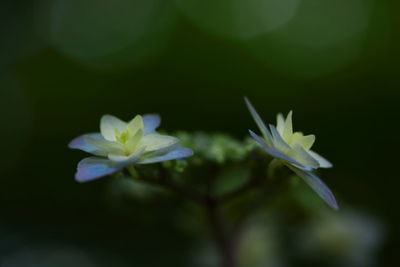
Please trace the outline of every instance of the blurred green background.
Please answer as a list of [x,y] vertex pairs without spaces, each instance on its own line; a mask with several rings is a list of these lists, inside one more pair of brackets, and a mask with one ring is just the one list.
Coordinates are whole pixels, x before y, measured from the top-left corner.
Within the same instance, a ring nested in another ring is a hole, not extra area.
[[[197,257],[197,237],[180,229],[180,199],[158,199],[150,201],[127,199],[129,208],[119,208],[112,181],[105,179],[86,184],[78,184],[73,180],[76,164],[85,154],[67,149],[68,142],[80,134],[97,131],[100,116],[108,112],[127,120],[139,113],[158,112],[163,118],[163,129],[170,131],[181,130],[223,131],[242,139],[255,126],[243,102],[243,96],[248,96],[267,122],[274,122],[276,112],[294,111],[294,128],[317,136],[316,149],[334,163],[334,168],[323,172],[322,177],[335,193],[345,215],[351,209],[373,221],[372,226],[361,233],[373,247],[367,254],[373,259],[352,266],[394,266],[398,262],[399,236],[398,188],[399,184],[397,168],[399,117],[400,6],[398,1],[384,0],[154,0],[38,0],[34,1],[0,1],[0,114],[2,149],[0,200],[0,266],[214,266],[206,263],[195,265],[192,260]],[[280,259],[268,266],[299,266],[303,263],[286,263]]]

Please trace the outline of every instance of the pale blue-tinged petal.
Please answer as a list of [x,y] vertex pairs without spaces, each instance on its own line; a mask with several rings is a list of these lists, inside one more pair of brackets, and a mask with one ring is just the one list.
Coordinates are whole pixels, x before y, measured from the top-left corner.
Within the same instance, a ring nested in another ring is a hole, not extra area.
[[263,139],[253,132],[254,131],[249,130],[250,135],[258,142],[265,151],[273,157],[289,162],[289,163],[299,167],[300,168],[306,170],[311,170],[311,167],[303,165],[290,157],[274,148],[267,145]]
[[94,157],[86,158],[79,162],[75,178],[79,182],[85,182],[100,178],[118,171],[124,168],[126,165],[113,162],[107,159]]
[[179,140],[178,138],[170,136],[158,134],[159,133],[154,133],[146,135],[140,140],[139,147],[139,148],[146,147],[146,151],[155,151],[157,150],[166,148],[176,144]]
[[108,141],[99,133],[95,133],[91,134],[87,134],[80,136],[69,143],[69,147],[75,149],[79,149],[97,156],[107,156],[110,152],[117,153],[122,153],[123,149],[122,145],[115,142]]
[[128,123],[126,129],[128,130],[129,136],[129,137],[133,137],[139,130],[142,130],[143,132],[144,124],[142,117],[143,116],[138,115]]
[[306,182],[330,207],[338,211],[339,207],[335,198],[332,192],[324,182],[319,179],[316,175],[310,172],[304,171],[299,169],[292,166],[287,166],[292,170]]
[[295,145],[294,145],[292,149],[291,149],[286,152],[288,156],[289,156],[298,162],[306,166],[309,166],[315,169],[319,167],[319,165],[318,161],[311,156],[301,145],[297,144]]
[[127,123],[121,120],[114,116],[110,115],[105,115],[101,117],[100,126],[100,131],[104,138],[110,141],[115,141],[116,139],[116,135],[115,137],[116,130],[122,133],[127,125]]
[[320,155],[315,152],[311,150],[310,150],[308,151],[307,151],[313,158],[317,160],[321,168],[331,168],[333,166],[331,162],[330,162],[326,159]]
[[267,144],[272,145],[273,145],[273,138],[269,130],[267,128],[266,131],[264,134],[264,138]]
[[171,160],[183,158],[188,157],[193,155],[193,151],[191,149],[179,146],[174,146],[173,148],[166,150],[166,153],[162,154],[155,152],[154,153],[150,153],[145,159],[141,159],[138,163],[139,164],[147,164],[154,163]]
[[92,144],[88,142],[87,141],[86,137],[91,137],[97,139],[103,139],[102,135],[99,133],[88,133],[90,134],[85,134],[78,137],[74,139],[69,143],[68,147],[72,149],[78,149],[86,152],[95,154],[94,152],[98,151],[98,148]]
[[282,136],[284,139],[289,141],[292,136],[293,132],[292,119],[292,111],[290,111],[287,116],[287,118],[286,118]]
[[109,154],[108,157],[111,161],[126,164],[131,164],[137,162],[141,155],[145,152],[145,148],[144,148],[140,150],[127,156],[123,155],[115,154]]
[[276,127],[278,132],[282,135],[283,135],[284,128],[285,124],[285,120],[282,113],[278,113],[280,114],[277,114],[277,125]]
[[269,126],[271,130],[272,136],[272,138],[273,146],[279,150],[283,151],[291,149],[291,148],[284,140],[277,130],[274,125],[270,124]]
[[159,115],[157,114],[146,114],[141,118],[143,118],[144,128],[144,134],[146,135],[154,132],[156,128],[158,128],[161,122],[161,119]]
[[99,150],[95,151],[98,153],[95,155],[99,155],[104,156],[109,154],[110,153],[119,154],[123,154],[124,152],[124,147],[121,143],[113,141],[109,141],[103,138],[93,138],[89,136],[85,136],[87,137],[84,137],[88,143],[92,144],[94,146]]
[[251,103],[247,98],[246,96],[244,99],[247,107],[257,125],[264,137],[266,142],[268,145],[272,145],[272,138],[271,134],[263,121]]

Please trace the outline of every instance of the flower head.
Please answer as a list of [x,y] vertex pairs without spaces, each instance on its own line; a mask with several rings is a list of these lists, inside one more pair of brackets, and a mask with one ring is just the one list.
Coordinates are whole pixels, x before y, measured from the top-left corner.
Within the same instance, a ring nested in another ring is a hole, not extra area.
[[263,136],[262,138],[249,129],[250,135],[257,141],[266,152],[276,159],[280,161],[298,175],[329,205],[335,209],[339,209],[336,200],[331,190],[311,171],[318,168],[331,168],[332,164],[314,151],[310,150],[315,140],[315,135],[304,135],[300,132],[294,132],[292,124],[292,112],[289,112],[285,120],[282,114],[277,114],[277,126],[271,125],[267,128],[255,109],[247,98],[245,98],[246,104],[252,116],[259,128]]
[[158,134],[155,130],[160,124],[160,116],[153,114],[149,114],[142,116],[138,115],[133,119],[127,123],[111,115],[105,115],[101,118],[100,127],[100,133],[85,134],[73,140],[69,145],[70,148],[83,150],[96,156],[83,159],[79,164],[75,178],[80,182],[85,182],[111,174],[133,164],[147,164],[187,157],[193,154],[192,150],[177,145],[179,139],[171,136]]

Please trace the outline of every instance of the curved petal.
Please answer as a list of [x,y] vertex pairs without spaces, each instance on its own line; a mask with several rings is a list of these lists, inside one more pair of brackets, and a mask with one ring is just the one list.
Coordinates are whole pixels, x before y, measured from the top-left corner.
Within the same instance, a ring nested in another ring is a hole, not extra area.
[[143,130],[144,126],[143,120],[142,116],[138,115],[136,115],[134,119],[133,119],[128,123],[126,127],[129,133],[130,137],[134,136],[138,131]]
[[166,148],[176,144],[179,140],[180,139],[171,136],[163,135],[155,133],[154,133],[143,136],[144,137],[140,140],[139,147],[146,147],[146,151],[155,151],[157,150]]
[[269,126],[271,130],[272,136],[273,145],[277,147],[277,149],[282,150],[288,150],[292,148],[287,144],[279,133],[277,129],[276,129],[274,125],[270,124]]
[[134,135],[126,142],[125,147],[128,153],[132,153],[136,151],[139,143],[140,143],[140,141],[143,137],[143,129],[139,129],[136,133],[135,135]]
[[161,122],[161,119],[159,115],[157,114],[147,114],[143,115],[144,133],[145,135],[149,134],[155,131],[156,128],[158,128]]
[[124,130],[127,125],[127,123],[121,120],[114,116],[110,115],[105,115],[101,117],[100,125],[100,129],[101,133],[105,139],[111,141],[115,141],[116,139],[115,135],[116,131],[116,128],[120,133]]
[[104,137],[98,138],[93,138],[89,136],[87,136],[83,138],[85,138],[87,143],[91,144],[97,148],[97,151],[94,151],[98,154],[93,153],[93,154],[98,155],[105,156],[111,153],[121,154],[124,153],[124,147],[121,143],[113,141],[109,141],[103,138]]
[[77,170],[75,177],[76,181],[81,182],[85,182],[93,180],[111,174],[120,170],[126,166],[126,165],[113,162],[107,159],[94,157],[86,158],[79,162]]
[[109,154],[108,157],[111,161],[121,163],[128,164],[135,163],[144,152],[145,150],[145,148],[143,148],[143,149],[132,154],[128,156],[125,156],[117,154]]
[[254,131],[249,130],[250,135],[258,142],[265,151],[273,157],[286,161],[289,163],[293,164],[297,167],[306,170],[311,170],[311,167],[303,165],[290,157],[274,148],[267,145],[263,139],[253,132]]
[[315,141],[315,135],[308,135],[304,136],[301,132],[294,132],[291,138],[291,144],[300,144],[303,148],[307,150],[311,148]]
[[282,136],[285,140],[289,140],[291,137],[293,133],[292,116],[292,111],[290,111],[287,116],[286,118],[284,127]]
[[278,131],[281,135],[283,135],[285,123],[285,120],[282,113],[278,113],[277,116],[277,125],[276,127]]
[[249,100],[245,97],[244,99],[247,107],[253,118],[259,128],[265,139],[267,144],[270,145],[272,145],[272,138],[271,134],[263,121],[253,106]]
[[332,192],[325,183],[318,178],[315,174],[301,170],[292,166],[287,166],[292,170],[299,176],[318,194],[329,206],[335,210],[339,210],[339,207],[335,198]]
[[334,165],[333,164],[323,157],[315,152],[311,150],[308,150],[310,151],[306,151],[316,160],[317,160],[321,168],[330,168]]
[[317,160],[312,157],[301,145],[297,144],[293,146],[293,147],[291,150],[287,151],[287,155],[306,166],[309,166],[315,169],[319,167],[321,167],[320,166]]
[[193,155],[193,151],[191,149],[179,146],[175,146],[173,149],[167,150],[166,154],[162,154],[155,152],[154,154],[150,154],[147,158],[139,161],[138,164],[146,164],[160,162],[170,160],[178,159],[188,157]]
[[92,143],[88,142],[87,137],[89,137],[98,140],[104,139],[102,135],[99,133],[91,133],[89,134],[85,134],[74,139],[68,144],[68,147],[72,149],[77,149],[90,153],[97,155],[104,155],[100,149]]

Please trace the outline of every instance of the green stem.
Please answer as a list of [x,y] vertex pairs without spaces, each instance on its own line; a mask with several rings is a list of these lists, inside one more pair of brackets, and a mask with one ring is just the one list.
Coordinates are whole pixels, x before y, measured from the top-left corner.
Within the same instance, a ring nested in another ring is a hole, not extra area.
[[132,178],[137,179],[139,179],[139,177],[138,173],[135,168],[134,165],[130,165],[132,166],[127,167],[127,169],[129,173],[132,177]]
[[224,228],[224,224],[222,220],[222,217],[219,211],[220,208],[217,202],[213,198],[208,198],[205,203],[205,207],[207,211],[208,218],[209,218],[215,240],[217,244],[221,254],[221,267],[237,267],[235,256],[234,245],[232,241],[232,238],[227,235]]
[[221,196],[217,199],[219,202],[224,203],[229,201],[235,198],[253,190],[254,189],[258,188],[263,182],[263,178],[258,175],[253,175],[247,182],[238,188]]
[[267,168],[268,168],[267,170],[267,174],[269,179],[274,179],[275,177],[275,173],[277,168],[281,166],[282,166],[282,164],[279,160],[275,159],[273,159],[269,164]]
[[167,176],[168,176],[166,172],[162,170],[159,178],[155,178],[139,175],[135,168],[132,165],[126,168],[130,174],[133,178],[138,179],[143,182],[161,187],[174,192],[187,198],[195,202],[200,204],[205,202],[205,198],[197,191],[189,187],[178,185],[172,182]]

